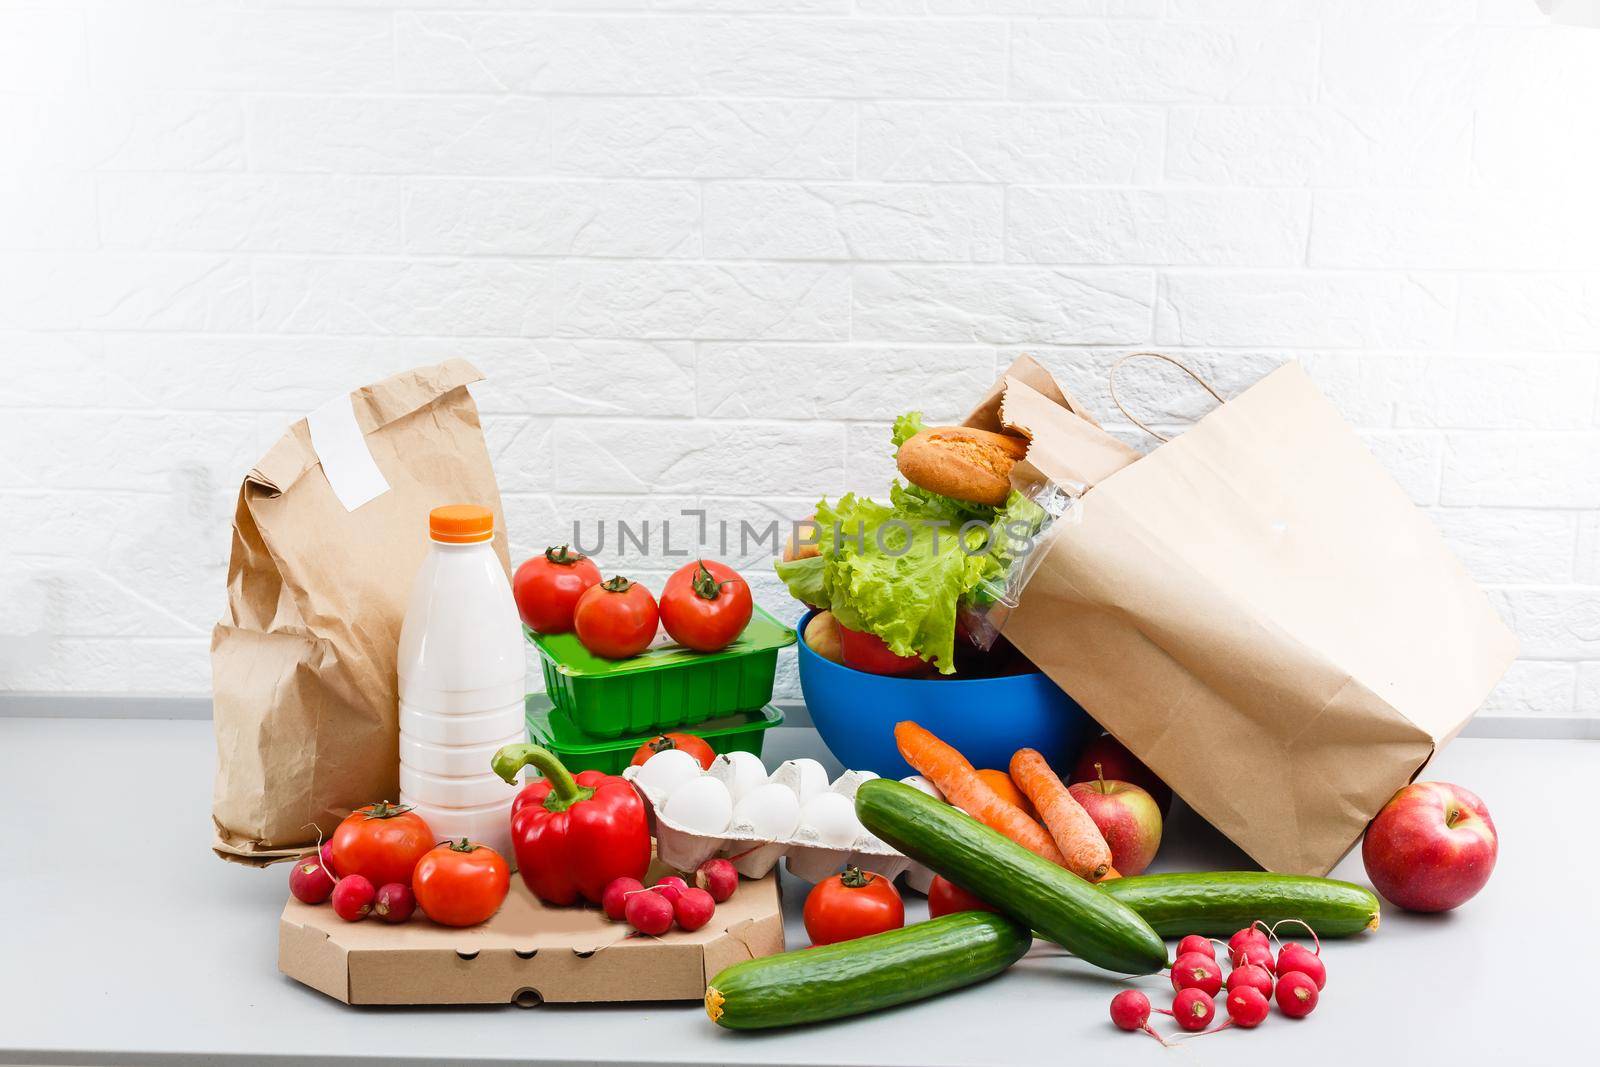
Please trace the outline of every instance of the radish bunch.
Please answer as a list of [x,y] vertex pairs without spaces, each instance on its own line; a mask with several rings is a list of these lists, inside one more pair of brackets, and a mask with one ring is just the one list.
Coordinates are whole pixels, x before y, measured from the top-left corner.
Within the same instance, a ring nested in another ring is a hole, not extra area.
[[[1299,1020],[1314,1011],[1326,982],[1326,968],[1320,957],[1320,941],[1309,925],[1299,920],[1283,920],[1304,927],[1313,937],[1313,949],[1296,942],[1281,943],[1274,953],[1277,923],[1270,927],[1259,921],[1235,933],[1226,944],[1229,972],[1224,980],[1212,940],[1194,933],[1181,939],[1169,976],[1175,993],[1171,1009],[1152,1008],[1144,992],[1125,990],[1112,999],[1111,1021],[1124,1031],[1143,1031],[1166,1043],[1147,1023],[1152,1010],[1171,1016],[1181,1029],[1193,1033],[1215,1033],[1233,1026],[1252,1030],[1266,1020],[1274,999],[1282,1015]],[[1222,1005],[1229,1019],[1221,1025],[1208,1030],[1219,1009],[1214,997],[1225,992]]]
[[713,859],[705,862],[696,872],[694,887],[679,876],[666,876],[650,887],[629,877],[617,878],[607,885],[602,897],[602,908],[612,921],[625,921],[641,934],[660,937],[676,923],[680,929],[690,932],[703,928],[713,917],[716,904],[730,898],[737,885],[737,873],[727,859]]
[[396,924],[408,921],[415,909],[415,899],[409,886],[393,882],[376,888],[370,880],[361,875],[337,876],[332,867],[329,845],[322,844],[317,853],[308,853],[298,858],[290,872],[289,883],[291,894],[304,903],[318,905],[331,900],[333,912],[346,921],[361,921],[372,915],[387,923]]

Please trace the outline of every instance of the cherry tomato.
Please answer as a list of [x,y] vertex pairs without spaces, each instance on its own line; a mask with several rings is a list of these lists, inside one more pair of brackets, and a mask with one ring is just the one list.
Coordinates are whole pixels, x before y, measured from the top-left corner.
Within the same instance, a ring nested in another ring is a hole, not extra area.
[[543,554],[526,559],[517,569],[513,578],[513,593],[522,621],[531,629],[540,634],[569,633],[573,627],[573,612],[579,599],[586,590],[602,581],[599,570],[589,557],[563,546],[547,548]]
[[982,911],[995,912],[995,909],[971,893],[941,876],[935,875],[929,887],[927,895],[929,917],[934,918],[962,911]]
[[626,659],[643,651],[653,640],[658,626],[659,616],[656,600],[644,586],[619,575],[586,590],[578,601],[574,614],[574,628],[581,643],[594,655],[611,659]]
[[896,929],[904,926],[904,908],[898,894],[888,879],[853,866],[816,884],[807,896],[803,911],[804,925],[813,945],[826,945]]
[[735,570],[719,562],[700,560],[678,569],[666,582],[660,600],[661,623],[673,639],[686,647],[703,652],[715,651],[727,646],[741,634],[752,616],[753,603],[748,584]]
[[408,807],[379,802],[355,810],[340,823],[330,840],[333,868],[341,878],[361,874],[375,886],[397,883],[408,886],[412,884],[412,873],[419,859],[433,847],[435,839],[426,822]]
[[917,672],[926,666],[920,658],[913,656],[899,656],[890,651],[886,643],[874,634],[853,630],[840,624],[839,631],[842,654],[845,665],[867,673],[890,675],[900,675]]
[[493,848],[463,838],[459,841],[443,843],[427,852],[416,865],[413,889],[417,903],[430,920],[440,924],[458,927],[472,926],[487,921],[498,910],[508,893],[510,872],[507,862]]
[[640,766],[658,752],[675,748],[683,751],[695,758],[703,768],[709,770],[715,757],[715,753],[711,746],[698,736],[691,734],[674,732],[657,736],[642,744],[632,757],[631,765]]

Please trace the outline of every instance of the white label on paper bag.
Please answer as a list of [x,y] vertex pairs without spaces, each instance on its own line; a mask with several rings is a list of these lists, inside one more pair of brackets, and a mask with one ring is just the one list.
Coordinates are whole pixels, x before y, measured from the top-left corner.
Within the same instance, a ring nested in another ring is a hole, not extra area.
[[333,491],[347,511],[352,511],[388,491],[389,485],[375,462],[356,418],[352,401],[347,393],[334,398],[308,415],[307,419],[312,445],[318,456],[324,473]]

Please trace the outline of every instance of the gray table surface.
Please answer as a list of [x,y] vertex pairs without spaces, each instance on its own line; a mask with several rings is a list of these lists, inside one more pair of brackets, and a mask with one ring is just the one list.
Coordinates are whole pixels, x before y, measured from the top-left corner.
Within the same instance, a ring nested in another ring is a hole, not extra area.
[[[1566,1061],[1593,1054],[1585,1001],[1600,940],[1599,875],[1592,796],[1600,766],[1600,744],[1589,741],[1459,739],[1430,768],[1429,778],[1459,782],[1485,796],[1503,837],[1498,870],[1484,893],[1454,914],[1421,918],[1386,909],[1379,932],[1325,947],[1330,982],[1315,1015],[1299,1023],[1274,1014],[1261,1029],[1208,1036],[1169,1053],[1144,1036],[1120,1033],[1107,1022],[1106,1005],[1122,983],[1041,942],[1009,973],[984,985],[892,1011],[789,1032],[734,1035],[710,1024],[697,1003],[617,1007],[349,1008],[278,973],[275,932],[288,878],[283,867],[262,871],[222,863],[208,849],[213,750],[208,722],[185,721],[0,719],[0,797],[14,836],[0,872],[0,1063],[376,1063],[511,1062],[602,1064],[901,1065],[1152,1062],[1285,1063]],[[1171,823],[1158,869],[1248,867],[1242,855],[1181,806]],[[783,729],[769,742],[768,762],[822,750],[812,730]],[[797,916],[806,886],[791,879],[783,885],[790,945],[806,944]],[[1334,874],[1364,883],[1359,856],[1351,855]],[[1170,990],[1158,976],[1137,981],[1158,1004]],[[910,898],[907,920],[923,916],[922,901]]]

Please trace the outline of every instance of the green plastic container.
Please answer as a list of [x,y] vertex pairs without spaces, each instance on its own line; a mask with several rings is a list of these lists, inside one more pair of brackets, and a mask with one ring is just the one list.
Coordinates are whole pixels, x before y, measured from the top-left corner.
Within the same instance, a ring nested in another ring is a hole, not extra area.
[[[617,775],[630,764],[633,755],[641,745],[663,731],[654,731],[618,739],[593,738],[578,730],[564,712],[552,706],[544,696],[535,693],[526,698],[527,722],[531,740],[555,753],[572,773],[591,769]],[[687,730],[701,737],[718,753],[745,751],[759,756],[766,731],[783,723],[783,714],[779,708],[770,704],[760,710],[737,713],[700,724]]]
[[733,643],[718,652],[700,653],[674,643],[656,646],[630,659],[618,661],[596,657],[585,649],[574,634],[545,635],[524,631],[540,654],[547,696],[578,730],[594,739],[650,735],[765,706],[771,700],[778,650],[796,642],[796,633],[757,605],[749,625]]

